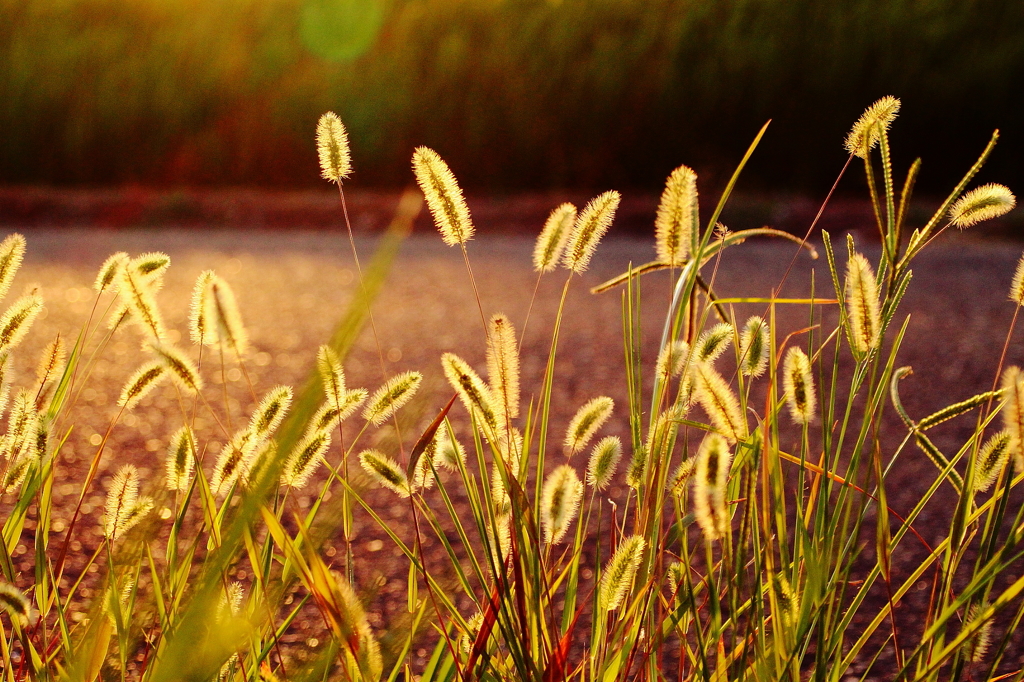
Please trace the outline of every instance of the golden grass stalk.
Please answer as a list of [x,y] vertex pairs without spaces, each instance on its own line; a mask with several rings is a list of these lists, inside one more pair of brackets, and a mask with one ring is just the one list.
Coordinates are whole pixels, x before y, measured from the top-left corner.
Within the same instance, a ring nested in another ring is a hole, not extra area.
[[203,388],[203,382],[196,367],[180,348],[156,343],[149,346],[150,350],[156,355],[158,360],[164,365],[173,381],[182,388],[197,394]]
[[622,197],[617,191],[608,191],[592,199],[578,215],[567,243],[563,259],[564,265],[573,272],[579,274],[585,271],[601,239],[610,227]]
[[610,397],[600,396],[592,399],[579,408],[569,424],[564,441],[564,451],[570,456],[584,449],[597,432],[610,417],[614,408],[614,402]]
[[845,141],[845,148],[850,154],[866,159],[870,151],[880,140],[882,131],[887,131],[898,114],[901,104],[900,100],[891,96],[887,96],[878,100],[869,106],[853,126]]
[[1011,366],[1006,369],[1003,375],[1001,387],[1007,400],[1002,409],[1002,413],[1004,428],[1011,436],[1010,451],[1018,471],[1024,471],[1024,451],[1021,446],[1024,442],[1024,378],[1018,366]]
[[726,502],[726,490],[732,457],[725,439],[717,434],[709,434],[703,441],[696,457],[693,489],[694,495],[694,514],[706,538],[711,541],[719,540],[729,532],[729,515]]
[[861,354],[865,354],[876,347],[879,343],[880,325],[880,317],[877,282],[873,271],[868,261],[862,254],[854,253],[848,261],[846,277],[846,302],[852,342],[856,351]]
[[572,203],[563,203],[551,212],[536,242],[533,256],[534,270],[540,272],[551,272],[556,268],[559,260],[563,254],[577,216],[577,209]]
[[719,433],[732,444],[747,437],[747,424],[741,412],[737,398],[727,382],[708,363],[696,363],[695,368],[695,397]]
[[997,183],[990,183],[974,189],[964,195],[950,208],[949,217],[953,225],[961,229],[965,229],[981,222],[1004,215],[1015,207],[1015,198],[1012,192],[1005,186]]
[[323,384],[328,403],[335,408],[340,410],[347,392],[345,375],[342,363],[330,346],[323,345],[318,349],[317,358],[317,370]]
[[665,379],[682,374],[686,366],[690,353],[689,345],[683,340],[677,340],[666,345],[660,352],[656,364],[656,371],[657,375]]
[[186,491],[191,480],[195,461],[195,436],[189,426],[185,425],[176,431],[171,437],[165,460],[166,478],[167,489],[171,491]]
[[193,342],[236,352],[240,355],[245,353],[248,347],[248,333],[242,321],[234,294],[227,282],[211,271],[204,271],[198,278],[193,292],[192,305],[190,316],[190,336]]
[[15,276],[23,260],[26,249],[26,240],[21,234],[15,233],[5,238],[0,244],[0,300],[9,292]]
[[740,370],[744,375],[756,378],[763,374],[768,365],[770,348],[769,335],[769,329],[767,324],[760,316],[752,316],[746,322],[740,336]]
[[153,503],[149,498],[140,498],[138,494],[139,484],[139,476],[138,471],[132,464],[126,464],[121,467],[113,478],[107,496],[103,521],[105,536],[112,541],[118,536],[122,536],[136,524],[152,509]]
[[277,386],[268,392],[252,414],[249,427],[256,439],[262,440],[270,436],[280,425],[291,404],[293,395],[290,386]]
[[666,491],[671,495],[678,497],[682,495],[685,490],[686,484],[695,473],[697,458],[693,456],[682,461],[673,472],[666,483]]
[[422,380],[422,374],[415,371],[409,371],[390,378],[372,395],[363,413],[363,418],[376,425],[380,425],[389,418],[410,400],[416,392]]
[[592,450],[588,465],[586,476],[586,482],[600,492],[608,488],[614,475],[622,455],[622,442],[617,436],[607,436],[599,441]]
[[991,437],[981,448],[974,463],[974,474],[973,483],[975,491],[983,492],[989,489],[1001,473],[1009,459],[1011,453],[1012,437],[1009,431],[1002,430]]
[[316,138],[317,148],[322,177],[332,182],[339,183],[351,174],[352,169],[350,148],[346,129],[339,117],[333,112],[326,112],[320,117],[316,129]]
[[144,363],[128,380],[123,388],[117,404],[127,410],[133,409],[166,375],[166,366],[161,360],[155,360]]
[[405,473],[399,465],[391,458],[377,450],[367,449],[359,454],[359,460],[364,470],[369,474],[371,478],[379,484],[394,491],[402,497],[409,497],[411,493],[409,482]]
[[43,307],[43,301],[41,297],[35,294],[29,294],[15,301],[0,318],[0,356],[8,353],[21,342]]
[[621,540],[615,553],[605,567],[599,588],[598,606],[601,611],[609,611],[617,609],[622,603],[632,587],[646,544],[645,539],[639,535],[632,535]]
[[694,346],[694,353],[697,361],[712,364],[725,351],[734,335],[734,327],[728,323],[719,323],[701,334]]
[[785,396],[794,423],[806,425],[813,421],[816,410],[816,395],[813,381],[811,363],[807,356],[802,349],[794,346],[788,350],[784,360],[783,381]]
[[319,431],[307,434],[294,449],[286,461],[282,471],[281,482],[294,488],[301,488],[306,484],[321,462],[331,443],[331,438],[328,432]]
[[99,270],[93,287],[98,294],[108,290],[113,286],[117,286],[115,280],[120,269],[124,267],[129,261],[129,255],[124,252],[118,252],[110,256],[104,261]]
[[509,318],[503,314],[495,314],[490,321],[490,332],[488,336],[487,363],[491,394],[504,415],[506,422],[519,416],[520,390],[520,362],[516,332]]
[[490,429],[489,437],[493,437],[498,433],[499,425],[493,397],[489,388],[467,362],[453,353],[446,353],[442,355],[441,361],[444,373],[450,384],[457,392],[461,401],[468,411],[485,427]]
[[549,474],[542,487],[541,519],[545,543],[556,544],[562,541],[578,511],[583,494],[583,484],[575,470],[570,465],[561,465]]
[[9,617],[23,628],[35,622],[36,615],[27,596],[12,584],[5,582],[0,582],[0,608],[7,613]]
[[450,246],[463,244],[475,234],[468,207],[455,177],[448,166],[434,150],[421,146],[414,151],[413,160],[413,168],[417,182],[423,193],[432,216],[444,242]]
[[690,168],[684,165],[677,168],[671,173],[666,182],[657,211],[655,224],[657,261],[677,268],[684,263],[689,255],[694,227],[697,222],[698,210],[697,174]]

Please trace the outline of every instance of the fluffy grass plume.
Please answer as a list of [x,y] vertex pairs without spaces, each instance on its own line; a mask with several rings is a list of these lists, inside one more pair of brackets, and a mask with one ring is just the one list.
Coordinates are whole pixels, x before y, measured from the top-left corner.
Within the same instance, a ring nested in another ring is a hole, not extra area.
[[154,360],[145,363],[128,379],[123,388],[117,404],[127,410],[133,409],[143,397],[153,390],[166,375],[166,366],[161,360]]
[[294,448],[284,465],[281,479],[284,484],[294,488],[301,488],[306,484],[321,462],[331,443],[331,438],[329,433],[321,431],[307,434],[305,438]]
[[1015,198],[1012,192],[1005,186],[995,183],[990,183],[974,189],[964,195],[950,208],[949,217],[953,225],[959,228],[964,229],[984,221],[1004,215],[1015,207]]
[[788,350],[784,360],[783,375],[783,381],[785,396],[792,418],[796,423],[805,425],[813,421],[816,409],[816,396],[813,382],[811,362],[802,349],[794,346]]
[[107,494],[103,521],[105,536],[111,540],[123,535],[144,517],[151,510],[153,503],[149,498],[140,498],[138,494],[139,484],[139,476],[138,471],[133,465],[127,464],[122,466],[114,476]]
[[35,294],[29,294],[15,301],[0,318],[0,356],[7,354],[22,341],[34,321],[43,308],[43,301],[41,297]]
[[450,246],[462,244],[471,239],[474,232],[469,210],[455,176],[440,156],[432,149],[421,146],[414,151],[413,160],[413,168],[417,182],[423,193],[432,216],[444,242]]
[[259,440],[267,438],[277,429],[291,405],[293,395],[291,387],[286,386],[277,386],[269,391],[254,411],[251,418],[249,428]]
[[564,442],[564,450],[570,456],[586,447],[596,433],[610,417],[614,408],[614,402],[610,397],[600,396],[592,399],[579,408],[568,426]]
[[1024,306],[1024,254],[1018,262],[1011,284],[1009,292],[1009,299],[1019,306]]
[[350,148],[346,129],[339,117],[333,112],[326,112],[320,117],[316,129],[316,138],[317,148],[322,177],[332,182],[339,183],[344,179],[348,178],[352,171]]
[[321,407],[310,421],[310,428],[319,431],[330,431],[354,413],[369,395],[365,389],[354,389],[347,392],[343,398],[340,407],[336,407],[329,402],[321,406]]
[[656,364],[656,371],[657,375],[666,379],[670,377],[677,376],[683,373],[690,351],[689,345],[684,340],[677,340],[666,345],[660,352]]
[[675,267],[682,265],[689,255],[692,237],[698,218],[697,174],[688,166],[680,166],[673,171],[668,178],[660,200],[655,221],[657,261]]
[[227,443],[222,447],[217,459],[210,480],[210,489],[215,494],[227,493],[238,480],[248,476],[248,465],[260,442],[249,428],[237,431]]
[[738,400],[727,382],[708,363],[698,363],[695,367],[695,397],[715,427],[731,444],[745,438],[747,434],[747,425],[740,410]]
[[847,263],[846,282],[846,304],[852,342],[858,353],[865,354],[876,347],[879,341],[880,325],[880,316],[877,284],[874,273],[867,259],[861,253],[853,253]]
[[578,215],[567,243],[563,259],[564,265],[573,272],[579,274],[585,271],[601,239],[610,227],[622,196],[617,191],[608,191],[592,199]]
[[11,619],[23,628],[34,622],[35,615],[28,597],[20,590],[13,585],[5,581],[0,583],[0,609],[6,612]]
[[26,240],[21,234],[15,233],[5,238],[0,244],[0,299],[4,298],[9,291],[15,276],[23,260],[26,249]]
[[185,492],[188,488],[194,468],[195,450],[194,452],[195,436],[190,427],[186,425],[177,430],[171,437],[165,459],[166,483],[168,490]]
[[499,425],[493,397],[489,387],[469,365],[460,357],[452,353],[445,353],[441,359],[443,369],[446,377],[451,385],[457,392],[466,409],[483,425],[489,428],[492,435],[497,433]]
[[1017,366],[1010,366],[1003,374],[1001,387],[1006,400],[1002,410],[1004,429],[1011,435],[1010,450],[1013,457],[1018,471],[1024,471],[1024,377]]
[[991,437],[980,449],[974,464],[974,472],[973,485],[975,491],[982,492],[988,490],[996,480],[1008,461],[1011,453],[1012,437],[1009,431],[1002,430]]
[[408,371],[390,378],[371,397],[368,404],[363,413],[365,419],[376,425],[380,425],[389,418],[410,400],[416,392],[422,380],[422,374],[415,371]]
[[622,442],[617,436],[607,436],[599,441],[593,448],[588,464],[586,477],[587,483],[599,491],[607,489],[610,484],[622,455]]
[[442,467],[454,471],[460,471],[460,464],[464,465],[467,458],[467,454],[465,448],[458,441],[451,438],[447,428],[443,427],[437,430],[435,437],[434,454],[434,462],[436,467]]
[[411,493],[409,482],[405,473],[399,465],[391,458],[377,450],[369,449],[358,454],[361,465],[374,481],[383,486],[392,490],[403,497],[409,497]]
[[615,553],[605,566],[599,588],[598,606],[601,611],[608,611],[615,610],[620,606],[632,587],[646,544],[645,539],[639,535],[633,535],[621,540]]
[[203,381],[196,367],[181,349],[173,346],[160,344],[151,344],[150,349],[167,370],[173,381],[182,388],[197,394],[203,387]]
[[728,323],[719,323],[701,334],[695,344],[694,351],[697,362],[713,363],[726,349],[734,334],[734,327]]
[[691,479],[695,472],[697,459],[694,455],[682,461],[676,468],[670,476],[666,484],[666,491],[670,494],[677,497],[682,495],[685,490],[686,483]]
[[124,267],[130,260],[129,255],[125,252],[118,252],[108,257],[103,263],[99,269],[98,273],[93,285],[94,290],[98,293],[110,290],[112,286],[116,286],[115,280],[120,269]]
[[549,474],[543,485],[541,505],[541,519],[545,543],[556,544],[563,539],[578,511],[583,494],[583,484],[575,470],[570,465],[561,465]]
[[240,355],[244,354],[248,347],[248,333],[242,321],[234,294],[227,282],[211,271],[206,271],[200,274],[193,291],[192,306],[190,314],[190,337],[194,343],[235,352]]
[[740,370],[744,375],[756,378],[762,375],[768,366],[769,356],[769,329],[767,324],[760,316],[752,316],[746,322],[740,336]]
[[41,407],[45,402],[47,390],[58,378],[64,367],[66,356],[65,345],[62,337],[58,336],[46,346],[40,356],[36,371],[37,389],[38,396],[37,405]]
[[564,203],[554,209],[548,217],[535,245],[533,260],[535,270],[539,272],[550,272],[555,269],[564,251],[577,216],[577,207],[570,203]]
[[[984,660],[991,643],[993,620],[990,616],[971,638],[965,642],[965,650],[968,658],[972,663],[979,664]],[[972,605],[965,620],[964,627],[973,627],[986,604],[981,603]]]
[[518,417],[520,397],[520,362],[516,332],[509,318],[503,314],[495,314],[490,321],[490,333],[488,337],[487,363],[491,394],[497,403],[496,408],[500,408],[504,413],[506,421]]
[[[130,263],[118,269],[117,286],[123,307],[153,341],[159,343],[163,341],[165,334],[165,329],[162,316],[157,306],[152,290],[148,285],[145,277],[134,269]],[[123,315],[117,315],[117,310],[111,318],[112,323],[115,317],[120,320]]]
[[729,532],[729,516],[726,501],[726,489],[732,456],[725,440],[717,434],[708,434],[702,443],[696,457],[693,488],[694,496],[694,514],[706,538],[712,541],[719,540]]
[[335,352],[327,345],[323,345],[318,349],[317,358],[317,372],[324,386],[324,391],[329,404],[336,408],[340,409],[346,395],[346,379],[342,363]]
[[878,100],[869,106],[853,126],[845,141],[845,148],[851,154],[865,159],[873,147],[879,142],[882,131],[887,131],[898,114],[901,104],[900,100],[891,96],[887,96]]

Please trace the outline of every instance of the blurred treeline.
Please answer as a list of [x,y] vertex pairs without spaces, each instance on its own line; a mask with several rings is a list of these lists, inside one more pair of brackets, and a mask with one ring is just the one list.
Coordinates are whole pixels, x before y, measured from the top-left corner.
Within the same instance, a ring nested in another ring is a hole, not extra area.
[[1024,3],[1019,0],[191,0],[0,0],[0,183],[257,183],[291,185],[317,182],[311,131],[320,112],[337,110],[350,129],[360,185],[405,184],[412,147],[423,143],[437,148],[468,187],[479,189],[657,187],[671,168],[685,161],[720,181],[767,118],[775,122],[748,175],[750,186],[776,190],[816,190],[829,186],[843,160],[842,136],[866,105],[885,93],[902,97],[905,110],[893,133],[898,166],[924,155],[923,186],[941,189],[971,161],[996,126],[1005,134],[987,174],[1024,190]]

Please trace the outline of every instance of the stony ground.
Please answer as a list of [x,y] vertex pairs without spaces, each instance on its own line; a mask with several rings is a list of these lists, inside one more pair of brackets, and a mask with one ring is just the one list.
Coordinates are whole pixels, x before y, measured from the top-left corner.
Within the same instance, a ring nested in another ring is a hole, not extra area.
[[[188,303],[193,282],[203,269],[214,269],[233,285],[254,345],[247,364],[257,395],[277,384],[300,385],[312,366],[317,346],[328,338],[358,283],[347,241],[338,232],[218,231],[186,230],[93,231],[65,228],[28,230],[29,253],[12,293],[38,285],[48,307],[13,361],[18,385],[31,382],[38,350],[58,333],[73,339],[89,316],[95,298],[91,286],[100,263],[113,251],[166,251],[173,261],[159,300],[174,339],[187,340]],[[1013,311],[1005,296],[1020,246],[955,238],[940,243],[920,258],[902,312],[913,317],[898,362],[915,370],[901,385],[907,409],[915,418],[990,387]],[[410,426],[423,425],[450,396],[439,365],[440,354],[451,349],[483,371],[484,346],[480,318],[459,252],[445,247],[434,234],[422,233],[408,240],[374,309],[376,330],[388,373],[417,368],[426,375],[420,398],[408,408]],[[602,245],[589,273],[570,289],[560,346],[551,430],[557,438],[578,406],[595,395],[610,394],[619,405],[608,433],[626,435],[620,293],[589,294],[588,287],[654,255],[649,240],[612,238]],[[74,427],[57,467],[55,531],[61,530],[72,512],[88,462],[115,412],[120,385],[141,361],[138,333],[128,328],[115,333],[98,359],[74,409]],[[99,542],[98,518],[110,473],[125,461],[138,464],[151,490],[157,490],[168,436],[178,427],[173,391],[161,388],[116,426],[98,483],[85,499],[90,521],[71,547],[83,558]],[[470,244],[470,256],[485,313],[504,311],[521,328],[537,278],[530,267],[532,237],[481,237]],[[378,592],[372,611],[375,625],[383,625],[404,608],[406,565],[365,516],[358,517],[355,545],[360,583]],[[756,240],[730,250],[716,269],[715,286],[722,296],[764,296],[775,286],[793,257],[794,245]],[[542,280],[523,346],[524,400],[538,391],[563,277],[561,271]],[[891,478],[890,506],[906,512],[934,476],[934,468],[920,452],[908,448]],[[651,362],[669,294],[664,272],[644,281],[644,347]],[[350,386],[377,387],[381,372],[373,335],[367,331],[346,363]],[[832,291],[826,264],[801,255],[782,295],[804,295],[814,287],[824,297]],[[251,406],[250,394],[237,369],[228,369],[226,416],[237,424]],[[408,532],[407,508],[383,491],[369,496],[401,533]],[[934,504],[916,525],[931,543],[945,536],[945,505]],[[953,452],[972,428],[965,420],[935,431],[938,445]],[[791,330],[806,326],[806,308],[781,306],[780,325]],[[197,423],[214,453],[224,437],[208,417]],[[1017,332],[1008,350],[1009,363],[1024,363],[1024,339]],[[223,410],[224,396],[215,373],[208,373],[210,400]],[[20,545],[15,559],[26,574],[31,573],[31,547]],[[763,304],[736,307],[737,317],[765,313]],[[357,243],[366,260],[374,243],[366,236]],[[341,549],[340,539],[324,546],[329,557]],[[610,490],[610,499],[625,499],[621,485]],[[305,620],[302,638],[317,627],[315,620]],[[299,504],[308,505],[313,486],[299,495]],[[406,449],[416,439],[411,431],[404,434]],[[393,444],[392,435],[376,438]]]

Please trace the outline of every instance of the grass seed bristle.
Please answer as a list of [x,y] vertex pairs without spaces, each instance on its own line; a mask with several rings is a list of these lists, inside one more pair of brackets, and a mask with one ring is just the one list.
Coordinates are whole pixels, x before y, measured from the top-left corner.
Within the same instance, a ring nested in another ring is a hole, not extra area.
[[584,449],[597,432],[610,417],[614,408],[614,402],[610,397],[602,396],[592,399],[578,409],[567,429],[564,441],[564,450],[569,456]]
[[887,96],[878,100],[865,110],[861,117],[856,121],[846,139],[844,146],[849,153],[861,158],[866,158],[873,147],[879,143],[881,131],[887,131],[898,114],[901,104],[900,100],[891,96]]
[[768,366],[770,349],[769,330],[767,323],[760,316],[752,316],[746,322],[740,337],[740,370],[744,375],[756,378],[762,375]]
[[783,381],[785,396],[794,423],[805,425],[813,421],[816,410],[816,394],[813,382],[811,362],[802,349],[794,346],[788,350],[784,360]]
[[171,437],[165,460],[166,484],[168,490],[185,492],[191,481],[195,460],[195,435],[187,424],[176,431]]
[[734,329],[732,325],[727,323],[719,323],[701,334],[694,346],[695,359],[699,362],[712,363],[725,351],[734,334]]
[[360,463],[366,472],[379,484],[394,491],[402,497],[409,497],[411,493],[409,482],[405,473],[399,465],[391,458],[377,450],[369,449],[359,453]]
[[663,379],[678,376],[683,373],[690,354],[690,348],[686,341],[681,340],[677,340],[666,345],[660,352],[656,364],[656,374]]
[[444,242],[450,246],[464,243],[473,238],[474,230],[468,207],[455,177],[449,167],[435,151],[426,147],[420,147],[415,150],[413,157],[413,167],[416,179],[423,193],[432,216]]
[[391,377],[373,395],[363,413],[364,419],[379,426],[413,398],[422,380],[422,373],[411,371]]
[[617,191],[607,191],[592,199],[578,215],[567,243],[563,259],[564,266],[578,275],[585,271],[601,239],[610,227],[622,197]]
[[174,346],[159,344],[150,344],[149,348],[156,355],[158,360],[163,364],[173,381],[183,388],[197,394],[203,387],[203,381],[192,361],[185,355],[183,351]]
[[641,535],[633,535],[621,540],[615,553],[605,566],[599,588],[598,606],[601,611],[608,611],[615,610],[620,606],[632,587],[647,542]]
[[103,522],[105,536],[110,540],[123,535],[143,517],[151,508],[152,502],[139,498],[138,492],[139,486],[139,476],[137,468],[129,463],[121,467],[113,478],[107,495]]
[[333,112],[326,112],[319,119],[316,129],[316,142],[322,178],[339,184],[343,179],[348,178],[352,171],[350,147],[347,132],[339,116]]
[[435,436],[434,457],[434,462],[436,467],[442,467],[454,471],[459,471],[461,466],[465,465],[467,454],[465,449],[461,443],[451,438],[446,427],[440,428]]
[[[130,313],[129,319],[136,321],[150,338],[159,344],[166,334],[163,320],[152,292],[145,277],[135,271],[129,263],[119,269],[117,280],[118,292],[125,311]],[[110,320],[113,321],[116,316],[119,320],[124,314],[118,315],[116,309]]]
[[578,511],[583,494],[583,485],[574,469],[567,465],[561,465],[549,474],[543,485],[541,503],[541,519],[545,542],[549,544],[557,544],[563,539]]
[[656,248],[658,261],[677,268],[685,263],[690,252],[692,238],[698,219],[698,209],[697,174],[690,168],[684,165],[675,169],[668,178],[661,196],[655,220]]
[[990,183],[974,189],[964,195],[950,208],[949,217],[952,224],[961,229],[965,229],[981,222],[1001,216],[1012,210],[1016,204],[1015,197],[1011,191],[1003,185],[995,183]]
[[697,455],[694,476],[694,514],[706,538],[711,541],[720,540],[729,531],[729,516],[726,501],[726,489],[732,457],[724,438],[716,434],[708,434],[702,443]]
[[696,363],[695,368],[694,394],[697,401],[702,407],[718,431],[732,444],[747,437],[747,425],[740,410],[739,403],[734,393],[722,376],[706,363]]
[[331,438],[328,432],[311,432],[295,447],[284,466],[281,479],[284,484],[294,488],[301,488],[306,484],[321,462],[331,443]]
[[133,409],[151,390],[155,388],[166,375],[166,366],[161,360],[152,360],[140,366],[124,385],[117,404],[127,411]]
[[552,272],[557,266],[559,260],[563,254],[577,216],[577,209],[572,203],[563,203],[551,212],[536,242],[533,257],[534,269],[539,272]]
[[1009,292],[1009,299],[1019,306],[1024,306],[1024,254],[1018,262],[1011,284]]
[[291,388],[287,386],[277,386],[269,391],[252,414],[249,427],[260,441],[268,437],[279,427],[292,402],[293,393]]
[[877,284],[874,273],[868,261],[862,254],[854,253],[847,264],[846,283],[846,302],[852,342],[858,354],[866,354],[878,345],[880,332],[880,316]]
[[23,592],[13,585],[7,582],[0,582],[0,609],[4,610],[20,627],[24,628],[35,621],[35,614],[28,598]]
[[22,263],[26,249],[26,241],[23,235],[17,233],[13,233],[0,242],[0,299],[4,298],[9,291],[15,276]]
[[346,379],[342,364],[336,353],[327,345],[323,345],[318,349],[317,358],[317,370],[324,387],[325,394],[329,403],[339,410],[346,394]]
[[227,493],[235,483],[248,476],[247,466],[260,442],[256,435],[249,427],[236,432],[228,442],[222,447],[217,459],[210,481],[211,492],[216,495]]
[[622,455],[622,442],[617,436],[607,436],[599,441],[593,448],[588,464],[586,477],[587,483],[599,491],[607,489],[610,484]]
[[509,318],[503,314],[495,314],[490,321],[490,332],[488,336],[487,363],[491,394],[496,402],[495,407],[500,408],[505,418],[504,423],[519,416],[520,388],[520,362],[516,332]]
[[681,462],[676,468],[670,476],[666,484],[666,491],[671,495],[675,497],[681,496],[685,491],[687,482],[691,479],[695,472],[697,459],[696,457],[689,457]]
[[129,255],[124,252],[118,252],[108,257],[101,266],[99,270],[93,286],[94,290],[98,293],[110,290],[112,286],[117,286],[115,281],[118,271],[126,265],[129,261]]
[[982,492],[988,490],[997,479],[1009,460],[1011,452],[1012,436],[1006,429],[993,435],[982,447],[979,451],[974,466],[973,486],[975,491]]
[[468,411],[485,427],[490,431],[484,435],[492,438],[498,433],[499,423],[494,398],[489,387],[470,366],[466,361],[452,353],[446,353],[442,356],[441,361],[444,373],[450,384],[457,392],[461,401]]
[[21,342],[43,307],[43,301],[41,297],[35,294],[29,294],[15,301],[0,318],[0,355],[6,355]]

